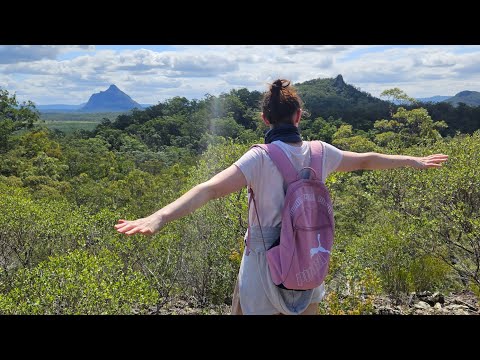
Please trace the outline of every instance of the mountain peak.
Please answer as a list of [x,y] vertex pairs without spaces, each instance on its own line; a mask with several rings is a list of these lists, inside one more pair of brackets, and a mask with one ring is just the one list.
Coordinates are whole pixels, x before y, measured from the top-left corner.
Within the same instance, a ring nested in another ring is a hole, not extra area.
[[115,85],[113,84],[112,83],[106,91],[122,91]]
[[332,84],[336,87],[342,87],[346,85],[341,74],[339,74],[334,80],[334,84]]
[[142,108],[142,106],[136,102],[128,95],[122,91],[115,85],[112,83],[106,91],[101,91],[92,95],[87,103],[80,111],[93,112],[100,112],[104,111],[107,112],[126,111],[130,110],[134,108]]
[[461,97],[465,97],[476,93],[478,92],[472,91],[464,90],[466,91],[462,91],[456,94],[455,96]]

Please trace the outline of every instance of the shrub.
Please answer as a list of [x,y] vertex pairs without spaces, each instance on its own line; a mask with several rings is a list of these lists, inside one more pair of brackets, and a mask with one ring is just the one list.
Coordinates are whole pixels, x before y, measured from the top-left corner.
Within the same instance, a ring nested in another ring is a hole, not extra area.
[[150,286],[143,275],[125,266],[115,254],[105,250],[94,256],[83,250],[76,250],[66,255],[52,257],[33,268],[20,270],[15,277],[13,288],[5,294],[0,294],[0,313],[5,314],[128,314],[134,311],[145,312],[156,300],[156,293]]

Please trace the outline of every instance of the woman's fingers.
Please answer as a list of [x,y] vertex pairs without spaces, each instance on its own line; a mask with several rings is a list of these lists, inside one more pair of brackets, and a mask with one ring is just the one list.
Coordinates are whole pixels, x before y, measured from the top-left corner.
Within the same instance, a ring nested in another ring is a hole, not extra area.
[[138,227],[135,227],[130,230],[125,232],[126,235],[132,235],[140,231],[141,229],[141,228],[137,226]]
[[129,221],[121,219],[118,224],[114,225],[114,226],[117,231],[126,235],[131,235],[139,233],[146,235],[150,235],[154,233],[151,228],[144,219],[140,219],[133,221]]
[[448,159],[448,155],[438,154],[435,154],[431,155],[423,157],[425,159],[430,159],[428,160],[437,159]]
[[433,168],[437,168],[442,167],[442,163],[443,163],[448,160],[448,155],[442,154],[434,154],[419,159],[419,167],[420,169]]
[[135,225],[137,224],[131,221],[127,222],[126,222],[119,224],[114,225],[114,226],[117,230],[122,229],[129,226]]
[[428,159],[431,160],[439,162],[444,162],[448,160],[448,157],[433,157]]
[[128,223],[122,224],[124,226],[122,226],[118,228],[117,227],[117,231],[124,233],[136,227],[137,225],[131,222]]
[[442,167],[442,164],[447,160],[437,159],[432,159],[422,158],[417,161],[417,165],[415,167],[419,169],[436,168]]
[[117,224],[114,225],[115,228],[118,229],[126,225],[132,221],[123,220],[125,219],[119,219]]
[[426,157],[426,159],[432,160],[436,159],[434,160],[444,160],[448,159],[448,155],[438,154],[434,154],[436,155],[431,155]]

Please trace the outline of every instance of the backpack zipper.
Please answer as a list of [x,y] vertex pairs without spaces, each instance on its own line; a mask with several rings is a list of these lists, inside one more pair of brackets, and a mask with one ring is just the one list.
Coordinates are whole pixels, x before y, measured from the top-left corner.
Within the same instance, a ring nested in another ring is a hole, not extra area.
[[325,225],[313,227],[308,227],[296,226],[295,225],[294,230],[305,230],[309,231],[314,230],[318,230],[329,227],[331,226],[328,224]]

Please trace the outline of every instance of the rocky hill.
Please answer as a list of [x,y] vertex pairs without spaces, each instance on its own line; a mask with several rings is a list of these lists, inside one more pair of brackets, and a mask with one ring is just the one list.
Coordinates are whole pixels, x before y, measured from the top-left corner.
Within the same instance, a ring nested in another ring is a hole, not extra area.
[[454,96],[446,100],[445,101],[455,106],[459,103],[461,102],[471,106],[480,106],[480,92],[474,91],[470,91],[466,90],[468,91],[463,91],[458,93]]
[[87,112],[106,112],[127,111],[132,109],[137,108],[141,109],[142,107],[139,103],[135,102],[131,97],[122,91],[115,85],[111,85],[108,89],[92,95],[85,106],[80,109],[80,111]]
[[366,129],[372,126],[374,121],[384,118],[389,115],[389,103],[373,96],[372,95],[346,83],[341,74],[334,78],[328,78],[311,80],[301,83],[295,85],[305,104],[305,108],[310,112],[312,117],[315,118],[320,116],[326,119],[331,116],[335,119],[341,119],[357,128]]

